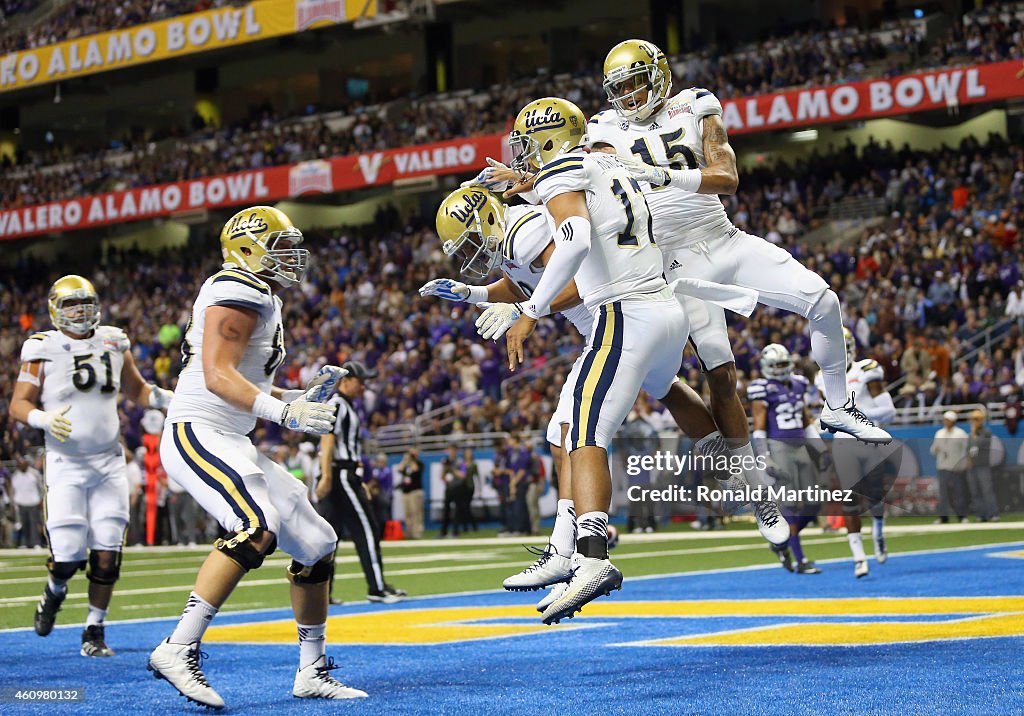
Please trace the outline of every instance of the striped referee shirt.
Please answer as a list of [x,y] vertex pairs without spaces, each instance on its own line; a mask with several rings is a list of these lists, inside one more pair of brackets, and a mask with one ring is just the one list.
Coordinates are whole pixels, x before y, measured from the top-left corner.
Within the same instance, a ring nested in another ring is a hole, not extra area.
[[335,442],[333,458],[341,467],[350,469],[361,460],[362,450],[360,428],[360,419],[353,406],[349,400],[338,392],[329,400],[329,404],[336,406],[337,414],[334,428]]

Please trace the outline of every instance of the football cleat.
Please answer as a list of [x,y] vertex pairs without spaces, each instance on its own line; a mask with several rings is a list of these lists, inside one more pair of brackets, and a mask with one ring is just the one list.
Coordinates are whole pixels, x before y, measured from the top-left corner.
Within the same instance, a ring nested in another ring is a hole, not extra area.
[[753,503],[753,508],[759,530],[762,536],[773,545],[783,545],[787,543],[790,536],[790,530],[788,522],[784,519],[778,506],[774,500],[765,500]]
[[166,639],[155,648],[148,660],[147,669],[153,672],[156,678],[166,680],[188,700],[213,709],[221,709],[225,706],[223,699],[210,685],[201,669],[201,662],[207,655],[201,651],[199,642],[184,645],[172,644]]
[[833,408],[826,403],[823,407],[820,417],[821,428],[832,433],[841,432],[849,434],[858,440],[870,444],[887,444],[891,442],[892,438],[888,432],[878,427],[855,406],[854,397],[851,393],[850,399],[840,408]]
[[805,559],[797,565],[796,572],[799,574],[819,574],[823,571],[816,566],[814,562]]
[[44,588],[44,592],[35,612],[34,623],[35,632],[40,636],[46,636],[50,634],[54,626],[57,614],[61,606],[67,595],[66,588],[61,594],[56,594],[52,592],[47,584]]
[[404,598],[408,596],[406,591],[395,587],[385,582],[384,592],[389,593],[400,598]]
[[569,557],[560,555],[555,547],[549,543],[543,551],[533,547],[525,547],[528,551],[540,555],[538,559],[519,573],[504,580],[503,587],[510,591],[531,591],[568,581],[571,575],[571,566]]
[[887,561],[888,557],[886,542],[884,536],[878,539],[875,544],[876,560],[879,564],[883,564]]
[[315,662],[303,668],[297,670],[292,693],[293,697],[302,698],[347,699],[364,698],[369,695],[364,691],[346,686],[331,676],[330,671],[341,667],[334,663],[333,657],[329,660],[322,654]]
[[776,545],[770,545],[770,549],[777,557],[782,567],[789,572],[794,572],[794,567],[791,555],[788,546]]
[[88,625],[82,634],[82,643],[80,652],[82,656],[93,657],[107,657],[115,655],[115,652],[105,644],[104,625]]
[[388,591],[386,588],[382,591],[375,591],[367,593],[367,600],[374,603],[393,604],[402,601],[402,597],[395,593]]
[[568,586],[568,582],[562,582],[552,586],[547,595],[539,601],[536,608],[538,612],[543,613],[551,603],[563,595]]
[[869,571],[868,562],[866,560],[862,560],[855,562],[854,573],[856,578],[860,578],[868,575]]
[[542,619],[545,624],[557,623],[564,618],[571,618],[587,604],[600,596],[610,595],[611,591],[621,589],[623,578],[622,573],[607,559],[589,558],[577,553],[573,555],[571,562],[572,566],[570,579],[564,592],[551,603],[542,614]]

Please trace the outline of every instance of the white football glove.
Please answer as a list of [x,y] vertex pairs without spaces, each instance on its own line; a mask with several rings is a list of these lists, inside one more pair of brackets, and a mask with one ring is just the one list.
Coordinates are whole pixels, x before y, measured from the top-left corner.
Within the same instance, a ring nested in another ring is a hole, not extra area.
[[438,278],[430,281],[422,286],[419,290],[420,296],[437,296],[443,299],[451,301],[465,301],[470,296],[470,287],[464,283],[448,278]]
[[649,183],[653,187],[659,188],[668,185],[671,180],[671,176],[667,170],[663,168],[646,164],[641,160],[632,156],[616,155],[619,160],[636,180]]
[[480,315],[475,323],[479,335],[483,338],[489,340],[496,340],[506,333],[522,314],[523,310],[520,303],[495,303],[481,302],[479,306],[485,308],[484,312]]
[[307,384],[303,389],[284,390],[282,394],[282,400],[288,404],[303,397],[310,402],[324,403],[332,396],[340,379],[349,374],[346,369],[331,365],[325,365],[318,372]]
[[160,410],[164,409],[168,407],[173,397],[173,391],[164,389],[154,384],[150,384],[149,403],[148,407]]
[[65,442],[72,433],[72,423],[65,415],[72,407],[68,405],[58,411],[48,412],[38,409],[33,409],[28,416],[28,424],[34,428],[44,430],[60,442]]
[[287,404],[281,420],[281,425],[291,430],[307,433],[318,434],[326,434],[333,430],[335,419],[335,406],[308,400],[305,394],[303,396]]
[[504,180],[496,180],[493,176],[493,170],[498,168],[508,170],[509,167],[498,161],[488,157],[487,159],[488,167],[484,169],[475,177],[460,184],[461,188],[469,188],[475,186],[479,186],[490,191],[498,193],[504,192],[511,186],[511,182]]

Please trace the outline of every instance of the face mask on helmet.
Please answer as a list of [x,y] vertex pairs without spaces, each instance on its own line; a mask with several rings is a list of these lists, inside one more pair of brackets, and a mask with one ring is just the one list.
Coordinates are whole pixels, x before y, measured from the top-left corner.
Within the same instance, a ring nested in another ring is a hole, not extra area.
[[605,77],[603,85],[608,101],[619,115],[631,121],[643,121],[650,117],[660,99],[660,89],[664,81],[661,70],[655,65],[643,65],[635,67],[622,68]]
[[71,295],[59,297],[53,300],[55,310],[53,317],[54,324],[58,329],[78,334],[85,334],[94,329],[100,323],[100,311],[98,298],[80,291],[76,291]]
[[510,134],[508,142],[511,149],[512,157],[509,167],[518,172],[528,172],[539,168],[542,162],[541,153],[541,145],[533,137],[514,131]]
[[793,365],[789,359],[782,361],[765,361],[762,366],[762,371],[766,377],[778,379],[789,377],[792,373]]
[[305,249],[297,248],[303,241],[303,234],[297,228],[289,228],[281,231],[272,233],[267,240],[265,253],[260,259],[260,263],[264,270],[270,273],[279,284],[286,287],[298,284],[303,280],[308,269],[310,253]]
[[484,235],[484,222],[478,209],[473,211],[473,226],[465,230],[457,239],[445,241],[442,248],[446,255],[460,258],[464,261],[460,270],[463,275],[476,280],[482,280],[499,267],[501,260],[499,235],[504,234],[499,218],[492,213],[488,217],[488,223],[492,226],[497,223],[498,235],[492,234]]

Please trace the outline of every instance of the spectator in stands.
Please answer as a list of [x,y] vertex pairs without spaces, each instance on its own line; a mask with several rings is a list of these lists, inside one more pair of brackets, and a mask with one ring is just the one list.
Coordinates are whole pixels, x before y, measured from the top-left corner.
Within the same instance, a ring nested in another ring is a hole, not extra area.
[[510,508],[509,527],[512,535],[526,535],[530,533],[530,524],[527,500],[528,487],[533,477],[534,465],[533,453],[529,446],[525,444],[518,433],[513,433],[509,439],[509,469],[511,474],[509,482]]
[[125,449],[126,469],[126,475],[129,487],[129,522],[126,537],[126,544],[135,545],[143,543],[145,534],[145,511],[144,476],[142,464],[145,454],[145,448],[140,446],[135,452]]
[[1005,307],[1005,316],[1016,319],[1019,325],[1024,329],[1024,280],[1018,280],[1016,284],[1008,292]]
[[424,495],[423,486],[423,464],[419,457],[419,452],[417,448],[411,448],[404,455],[396,470],[400,480],[399,487],[402,494],[403,511],[406,524],[406,536],[410,539],[421,539],[423,534]]
[[968,454],[969,469],[967,474],[973,509],[982,522],[999,521],[999,511],[994,489],[991,465],[991,453],[992,435],[986,424],[986,412],[982,409],[976,409],[970,414],[971,426]]
[[951,514],[955,514],[961,523],[967,522],[966,472],[968,464],[969,436],[965,431],[957,426],[957,417],[954,411],[950,410],[943,413],[943,427],[936,432],[930,451],[936,458],[940,494],[937,523],[948,523]]
[[19,526],[16,547],[38,547],[42,542],[42,512],[43,482],[41,472],[24,457],[20,455],[10,478],[11,492],[11,499],[17,511],[17,522]]
[[532,458],[531,469],[528,480],[526,499],[530,535],[540,535],[540,499],[545,490],[546,482],[546,467],[539,453],[531,450]]

